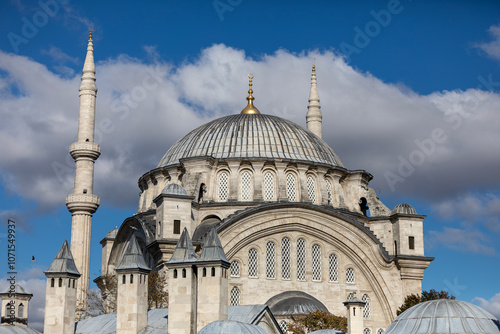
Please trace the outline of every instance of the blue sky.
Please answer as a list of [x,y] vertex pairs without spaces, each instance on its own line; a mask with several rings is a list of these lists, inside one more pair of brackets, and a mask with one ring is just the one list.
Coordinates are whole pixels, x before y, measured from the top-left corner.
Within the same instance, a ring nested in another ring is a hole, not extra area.
[[[280,1],[270,2],[245,0],[117,2],[117,1],[1,1],[0,5],[0,141],[0,219],[15,218],[19,228],[17,232],[19,277],[35,294],[32,324],[41,328],[44,282],[42,271],[47,269],[65,238],[69,240],[71,217],[64,204],[64,196],[72,191],[74,166],[67,150],[77,135],[78,89],[90,24],[94,29],[94,44],[97,67],[97,137],[103,153],[96,163],[95,193],[101,196],[101,206],[94,216],[92,233],[91,280],[100,274],[100,240],[110,230],[136,211],[138,196],[137,178],[155,166],[169,147],[186,132],[216,117],[239,112],[245,104],[247,73],[254,73],[255,103],[262,112],[278,115],[304,125],[311,65],[316,58],[319,91],[324,119],[324,137],[349,169],[365,169],[375,176],[371,184],[389,209],[404,201],[414,205],[419,213],[428,215],[425,221],[426,254],[437,258],[425,272],[424,289],[446,289],[462,300],[473,301],[500,317],[500,245],[500,179],[497,172],[500,166],[500,4],[494,1]],[[143,79],[152,77],[154,85],[144,90]],[[0,232],[0,243],[6,243],[6,230]],[[0,263],[5,268],[5,256]]]

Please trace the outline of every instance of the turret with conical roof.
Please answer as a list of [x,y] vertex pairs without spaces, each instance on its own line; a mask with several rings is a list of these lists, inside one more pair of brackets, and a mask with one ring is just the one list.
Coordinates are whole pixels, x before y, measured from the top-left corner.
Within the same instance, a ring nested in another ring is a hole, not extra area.
[[135,235],[132,235],[125,252],[121,260],[119,265],[115,270],[117,274],[118,281],[117,296],[117,323],[116,334],[136,334],[147,326],[148,294],[148,275],[151,270],[145,261],[143,252]]
[[24,326],[27,326],[28,322],[29,301],[34,295],[28,291],[19,284],[15,284],[11,285],[2,292],[0,294],[0,298],[2,299],[1,308],[2,315],[1,316],[1,323],[7,323]]
[[45,274],[47,278],[45,310],[44,333],[49,334],[74,334],[76,309],[77,302],[76,298],[77,290],[77,279],[81,276],[76,266],[67,241],[65,241]]
[[198,283],[198,289],[197,326],[201,329],[209,323],[218,320],[227,320],[228,312],[228,270],[230,263],[228,262],[215,228],[212,228],[203,241],[202,251],[197,263]]
[[188,228],[184,228],[171,258],[166,264],[169,271],[169,312],[168,333],[191,334],[197,334],[196,320],[197,284],[196,269],[197,257],[187,229]]
[[320,103],[316,80],[315,66],[314,63],[312,68],[311,83],[311,87],[310,91],[309,100],[308,111],[306,116],[307,128],[316,135],[322,139],[322,116]]

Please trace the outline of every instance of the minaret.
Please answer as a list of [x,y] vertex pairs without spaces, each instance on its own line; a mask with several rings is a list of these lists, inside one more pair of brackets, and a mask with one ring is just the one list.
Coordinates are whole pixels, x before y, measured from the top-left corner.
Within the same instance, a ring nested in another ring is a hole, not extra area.
[[315,64],[313,64],[312,71],[311,82],[311,86],[309,98],[308,113],[307,111],[306,119],[308,130],[310,131],[322,139],[322,117],[319,95],[317,90],[315,68]]
[[86,57],[79,92],[80,101],[79,108],[78,141],[70,145],[70,154],[74,158],[76,167],[75,172],[74,193],[67,196],[66,201],[67,208],[72,214],[71,245],[72,252],[77,267],[82,276],[78,283],[77,300],[77,307],[82,310],[87,310],[87,300],[89,277],[90,243],[92,214],[98,209],[100,198],[93,194],[93,185],[94,163],[100,154],[100,146],[94,142],[95,106],[97,90],[95,83],[95,69],[93,53],[92,32],[90,30]]

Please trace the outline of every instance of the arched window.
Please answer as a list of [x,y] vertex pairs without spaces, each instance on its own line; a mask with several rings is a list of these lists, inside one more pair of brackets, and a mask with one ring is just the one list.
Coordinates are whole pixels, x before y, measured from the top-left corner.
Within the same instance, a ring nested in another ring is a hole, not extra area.
[[263,196],[265,201],[272,201],[276,200],[275,182],[275,178],[273,173],[271,172],[266,172],[264,175],[264,187],[263,192],[264,190]]
[[252,201],[252,192],[253,194],[252,187],[252,177],[250,172],[249,171],[245,171],[241,174],[240,183],[241,197],[241,201]]
[[297,244],[297,280],[301,281],[305,281],[306,279],[306,253],[305,240],[301,238],[302,239],[298,239]]
[[321,279],[321,249],[319,245],[315,243],[312,247],[312,279],[315,281],[320,281]]
[[159,220],[158,225],[157,237],[160,238],[162,237],[162,229],[161,220],[160,222]]
[[333,205],[333,189],[331,181],[328,178],[326,181],[326,186],[328,199],[328,203],[329,205]]
[[232,288],[230,292],[230,305],[232,306],[236,306],[240,305],[240,290],[236,286]]
[[371,334],[371,329],[370,328],[366,328],[363,330],[363,334]]
[[54,278],[51,278],[51,287],[54,287],[55,283],[55,282]]
[[362,301],[363,301],[366,303],[363,310],[363,316],[365,319],[369,319],[371,315],[371,304],[369,296],[366,294],[365,293],[362,297]]
[[[122,275],[122,284],[125,284],[126,282],[126,275]],[[177,272],[178,271],[174,270],[174,278],[177,278]]]
[[130,284],[134,283],[133,282],[133,274],[131,274],[130,277]]
[[355,282],[355,273],[353,268],[348,268],[346,271],[346,283],[354,284]]
[[306,182],[308,194],[310,201],[314,204],[316,204],[316,190],[315,181],[313,177],[312,176],[308,176]]
[[9,303],[7,303],[5,307],[5,314],[4,316],[6,317],[10,317],[11,316],[10,311],[11,304]]
[[286,321],[282,320],[279,324],[280,327],[283,333],[287,333],[288,329],[288,325]]
[[254,248],[253,248],[249,250],[249,277],[255,278],[258,277],[258,253],[256,249]]
[[297,184],[295,175],[289,172],[286,176],[286,182],[287,196],[289,201],[293,202],[297,201]]
[[202,276],[205,277],[207,276],[207,269],[204,267],[202,271]]
[[229,176],[227,172],[222,172],[219,174],[218,183],[218,197],[219,201],[227,201],[229,192]]
[[233,277],[240,277],[240,266],[239,261],[235,261],[237,260],[231,262],[230,271],[230,276]]
[[270,279],[272,279],[276,278],[276,247],[274,242],[270,241],[268,241],[266,247],[266,277]]
[[183,267],[182,272],[182,278],[186,278],[187,274],[185,267],[184,269]]
[[334,254],[330,254],[329,259],[329,281],[332,282],[338,282],[338,259],[336,255]]
[[62,278],[59,278],[58,286],[61,287],[62,287],[62,281],[63,283]]
[[216,273],[215,267],[212,267],[211,270],[211,276],[214,277],[215,275],[215,271]]
[[23,318],[24,316],[24,305],[21,303],[18,308],[18,318]]
[[383,334],[384,333],[384,329],[383,328],[379,328],[377,331],[377,334]]
[[282,238],[281,248],[282,268],[282,279],[286,280],[290,280],[291,278],[291,266],[290,245],[290,239],[287,237],[283,237],[285,238]]

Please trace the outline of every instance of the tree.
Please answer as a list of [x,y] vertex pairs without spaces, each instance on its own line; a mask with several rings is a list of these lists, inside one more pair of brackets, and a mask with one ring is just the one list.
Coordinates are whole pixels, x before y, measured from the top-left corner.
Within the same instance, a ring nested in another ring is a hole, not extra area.
[[325,311],[316,310],[308,313],[304,315],[294,317],[288,328],[288,332],[295,334],[304,334],[313,331],[323,329],[333,329],[345,332],[347,332],[347,318],[345,317],[337,316]]
[[455,296],[449,294],[449,292],[444,290],[438,292],[438,291],[432,289],[428,291],[422,291],[421,295],[415,294],[408,295],[405,299],[404,302],[398,310],[396,315],[399,315],[405,311],[413,306],[426,301],[441,299],[449,299],[454,300]]
[[150,272],[148,279],[148,304],[149,308],[164,308],[168,307],[168,293],[166,287],[166,280],[163,274],[159,274],[156,270]]

